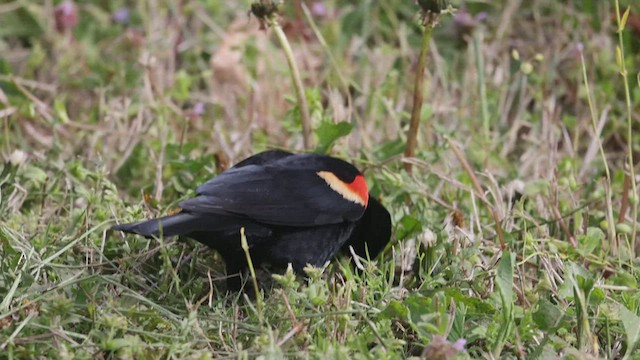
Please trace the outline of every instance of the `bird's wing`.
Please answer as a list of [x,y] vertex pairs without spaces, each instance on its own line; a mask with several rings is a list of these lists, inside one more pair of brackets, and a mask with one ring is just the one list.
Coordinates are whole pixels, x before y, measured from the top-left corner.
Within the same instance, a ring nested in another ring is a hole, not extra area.
[[234,168],[238,168],[250,165],[263,165],[268,163],[272,163],[281,159],[295,155],[293,153],[281,150],[267,150],[251,156],[239,162],[232,167]]
[[209,181],[196,190],[198,196],[181,202],[179,206],[189,212],[196,214],[230,214],[246,217],[265,224],[292,226],[310,226],[340,223],[344,221],[357,221],[363,214],[366,206],[364,202],[348,198],[340,188],[340,180],[335,176],[327,181],[327,172],[317,172],[307,168],[298,168],[294,166],[245,165],[230,169]]

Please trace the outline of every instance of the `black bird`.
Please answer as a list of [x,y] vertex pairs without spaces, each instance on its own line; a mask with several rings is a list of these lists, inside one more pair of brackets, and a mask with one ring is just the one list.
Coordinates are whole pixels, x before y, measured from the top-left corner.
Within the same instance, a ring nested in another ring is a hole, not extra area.
[[[358,256],[375,258],[390,241],[391,223],[389,212],[375,199],[370,197],[364,176],[353,166],[342,160],[320,154],[295,154],[278,150],[270,150],[251,156],[197,188],[197,196],[178,203],[182,211],[176,214],[140,222],[116,225],[111,229],[150,237],[182,235],[196,240],[216,250],[223,257],[228,275],[244,272],[248,266],[245,254],[241,247],[240,230],[243,226],[254,264],[267,263],[278,266],[291,265],[298,273],[307,265],[322,266],[341,250],[346,253],[351,245]],[[228,277],[228,288],[238,290],[241,285],[240,277]]]

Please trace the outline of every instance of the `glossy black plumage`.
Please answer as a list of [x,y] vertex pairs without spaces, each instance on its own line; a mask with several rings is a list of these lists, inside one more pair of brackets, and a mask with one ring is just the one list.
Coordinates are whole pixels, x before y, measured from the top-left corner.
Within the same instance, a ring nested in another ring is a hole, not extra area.
[[391,219],[390,215],[383,205],[374,198],[370,198],[367,208],[362,218],[357,221],[357,225],[353,232],[347,241],[343,244],[342,249],[347,255],[351,254],[348,248],[351,246],[356,254],[360,257],[374,259],[379,253],[383,251],[390,239],[391,235]]
[[331,171],[346,181],[352,181],[359,173],[354,167],[343,161],[323,155],[311,154],[305,154],[286,157],[258,165],[249,164],[239,167],[233,167],[197,188],[196,192],[199,196],[180,202],[179,207],[192,213],[244,216],[264,224],[298,226],[310,226],[341,223],[345,221],[356,221],[363,215],[365,208],[358,204],[345,200],[342,196],[328,187],[326,181],[317,175],[317,171],[326,170]]
[[[281,266],[291,263],[294,269],[299,271],[308,264],[319,266],[332,259],[341,248],[345,251],[351,245],[359,256],[366,257],[365,246],[370,257],[374,257],[386,246],[390,237],[391,225],[389,213],[378,201],[368,196],[368,207],[366,200],[356,197],[350,200],[329,186],[329,182],[318,176],[319,172],[329,172],[342,182],[349,185],[360,174],[356,168],[344,161],[323,155],[311,154],[295,155],[287,152],[274,150],[261,153],[248,158],[199,187],[196,191],[198,196],[184,201],[178,205],[184,210],[178,214],[136,223],[116,225],[112,229],[150,237],[183,235],[194,239],[218,251],[223,258],[229,275],[243,272],[247,266],[245,255],[240,246],[240,228],[244,227],[252,258],[255,264],[266,263]],[[238,276],[229,279],[229,288],[238,289],[241,283]]]

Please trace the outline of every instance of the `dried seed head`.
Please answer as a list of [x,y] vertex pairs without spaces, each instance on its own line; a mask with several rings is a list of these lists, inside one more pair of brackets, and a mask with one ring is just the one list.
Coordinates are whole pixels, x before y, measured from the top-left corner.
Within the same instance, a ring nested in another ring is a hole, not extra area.
[[438,14],[447,9],[449,5],[449,0],[417,0],[418,4],[424,12],[429,13],[433,13]]
[[440,19],[444,14],[448,13],[453,14],[455,9],[451,7],[449,0],[416,0],[421,9],[420,14],[421,19],[424,26],[428,28],[434,28],[438,24]]
[[260,22],[262,28],[264,28],[267,23],[277,15],[279,10],[279,5],[283,2],[276,0],[277,1],[269,0],[260,0],[251,4],[251,8],[250,13],[254,15]]

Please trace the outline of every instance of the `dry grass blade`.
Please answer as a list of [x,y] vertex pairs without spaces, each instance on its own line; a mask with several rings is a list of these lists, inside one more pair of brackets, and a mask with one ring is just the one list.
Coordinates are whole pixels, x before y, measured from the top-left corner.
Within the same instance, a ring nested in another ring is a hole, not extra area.
[[494,207],[487,199],[481,186],[479,181],[476,176],[474,171],[460,150],[451,139],[447,138],[447,142],[453,151],[456,157],[461,164],[466,173],[469,175],[475,190],[475,195],[482,200],[489,210],[493,218],[497,236],[500,242],[501,249],[504,250],[506,247],[502,230],[501,219],[500,220]]

